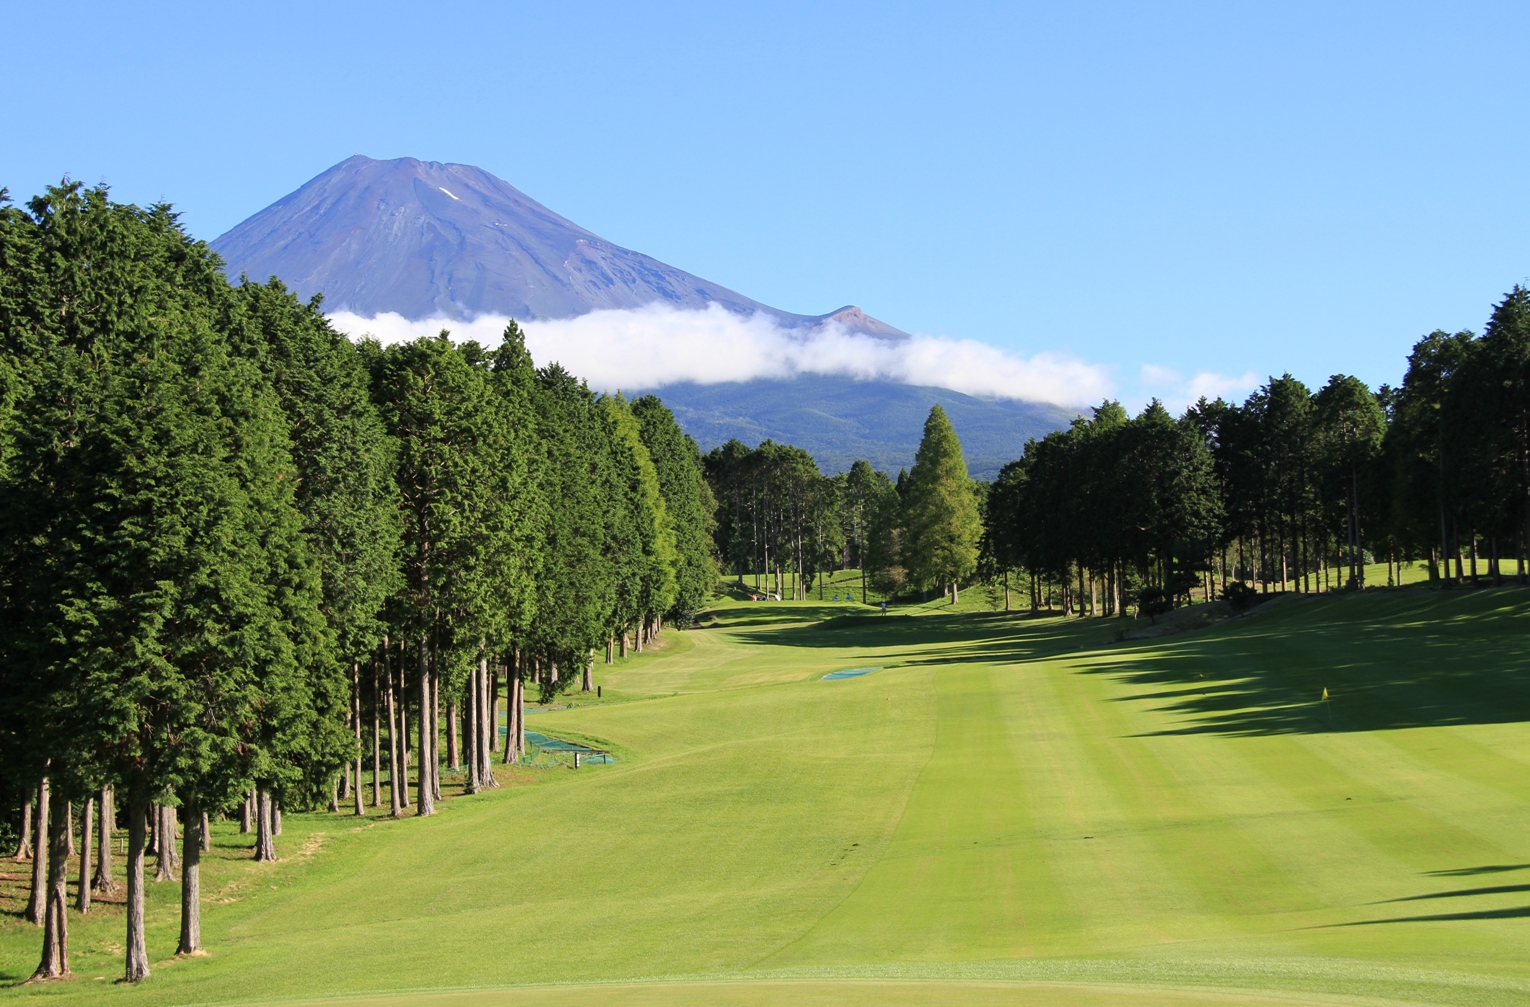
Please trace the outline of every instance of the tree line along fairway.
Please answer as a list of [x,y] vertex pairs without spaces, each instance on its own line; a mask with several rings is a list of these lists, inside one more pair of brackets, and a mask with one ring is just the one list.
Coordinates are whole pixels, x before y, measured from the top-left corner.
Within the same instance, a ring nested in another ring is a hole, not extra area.
[[[135,988],[114,983],[121,910],[111,906],[74,925],[75,982],[6,992],[94,1002],[226,1003],[364,993],[438,1004],[1126,1004],[1398,1001],[1470,1005],[1523,1002],[1530,990],[1523,950],[1530,911],[1530,786],[1523,724],[1530,712],[1520,648],[1530,609],[1522,589],[1454,593],[1408,590],[1284,600],[1208,630],[1136,644],[1112,643],[1107,620],[1013,617],[982,613],[847,616],[835,605],[718,603],[706,628],[597,673],[617,701],[534,714],[535,729],[618,747],[619,763],[575,770],[504,767],[501,789],[446,801],[432,820],[289,814],[275,865],[244,860],[249,839],[221,825],[203,872],[210,957],[175,961],[175,886],[151,886],[148,932],[156,982]],[[23,978],[35,957],[35,929],[8,917],[0,931],[6,977]],[[876,675],[824,682],[827,671],[876,665]]]

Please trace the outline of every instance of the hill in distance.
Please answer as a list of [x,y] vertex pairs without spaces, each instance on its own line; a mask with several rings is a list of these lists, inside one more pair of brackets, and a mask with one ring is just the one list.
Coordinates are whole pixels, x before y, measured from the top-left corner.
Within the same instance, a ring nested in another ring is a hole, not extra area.
[[734,437],[752,446],[768,438],[808,450],[826,473],[845,471],[859,458],[890,474],[911,466],[930,408],[938,403],[946,410],[960,439],[970,475],[978,479],[993,479],[1004,464],[1020,455],[1026,440],[1066,426],[1076,413],[1050,404],[984,400],[946,389],[857,380],[837,376],[802,375],[790,380],[759,380],[740,383],[671,385],[657,391],[682,426],[706,452]]
[[[637,308],[657,302],[681,309],[705,309],[714,303],[742,316],[764,313],[785,329],[806,334],[830,325],[885,341],[907,340],[908,334],[850,305],[820,316],[786,312],[604,239],[568,220],[481,168],[407,158],[380,161],[357,154],[329,169],[211,242],[234,279],[245,273],[258,282],[275,275],[304,299],[323,293],[326,309],[370,317],[391,312],[412,320],[508,316],[524,321],[571,318],[599,310]],[[1048,404],[983,400],[948,390],[807,375],[792,379],[709,385],[675,385],[654,389],[674,410],[682,426],[706,448],[736,437],[753,445],[767,438],[807,449],[827,472],[840,471],[861,456],[890,472],[911,465],[929,406],[939,400],[950,412],[975,476],[988,477],[1021,452],[1026,439],[1066,425],[1074,413]]]

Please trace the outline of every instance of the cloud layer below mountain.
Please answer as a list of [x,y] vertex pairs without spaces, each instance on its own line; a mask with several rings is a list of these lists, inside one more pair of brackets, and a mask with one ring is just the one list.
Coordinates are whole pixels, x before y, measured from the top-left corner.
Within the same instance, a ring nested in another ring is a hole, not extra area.
[[[784,378],[810,373],[946,388],[976,396],[1080,406],[1109,396],[1115,389],[1105,368],[1064,354],[1042,352],[1025,358],[977,341],[923,336],[897,341],[876,339],[832,325],[810,333],[784,329],[762,313],[743,317],[715,305],[697,312],[655,304],[636,309],[595,311],[575,318],[523,324],[529,350],[538,362],[557,361],[598,389],[636,391],[681,382],[712,383]],[[507,319],[484,315],[469,322],[441,319],[411,321],[390,313],[367,319],[342,311],[330,316],[337,328],[354,336],[370,334],[387,344],[449,329],[454,340],[475,340],[487,346],[497,346]]]

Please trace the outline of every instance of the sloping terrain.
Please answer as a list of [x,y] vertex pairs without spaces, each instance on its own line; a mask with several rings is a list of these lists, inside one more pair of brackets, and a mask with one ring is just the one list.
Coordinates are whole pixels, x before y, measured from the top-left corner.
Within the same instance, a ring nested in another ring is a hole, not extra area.
[[1026,441],[1066,426],[1077,413],[1064,408],[1042,403],[984,400],[945,389],[817,375],[802,375],[793,379],[705,385],[671,385],[656,390],[684,428],[706,451],[734,437],[753,447],[767,438],[807,450],[827,474],[846,470],[859,458],[890,474],[911,466],[930,408],[939,402],[947,412],[961,440],[970,475],[991,480],[1005,463],[1021,456]]
[[346,310],[368,317],[391,311],[410,319],[445,318],[464,319],[486,314],[529,320],[573,317],[601,309],[636,308],[656,301],[680,308],[704,309],[714,302],[740,315],[764,311],[789,328],[814,328],[832,320],[849,330],[884,338],[906,338],[906,334],[849,306],[822,316],[808,316],[781,311],[640,253],[622,248],[567,220],[490,173],[474,166],[407,159],[377,160],[357,154],[336,165],[211,242],[235,279],[243,272],[259,282],[276,275],[304,298],[323,292],[328,310]]
[[[289,815],[277,865],[250,863],[247,838],[221,825],[205,888],[208,958],[175,962],[175,886],[152,885],[150,947],[156,974],[136,989],[109,983],[120,970],[121,911],[111,906],[73,929],[76,982],[7,992],[59,1001],[182,1004],[415,991],[409,1001],[469,1007],[491,1004],[971,1004],[1370,1003],[1511,1004],[1530,1000],[1530,735],[1530,689],[1522,659],[1530,596],[1518,588],[1442,594],[1415,589],[1288,601],[1256,617],[1145,644],[1113,644],[1115,623],[978,613],[975,595],[953,616],[936,604],[883,618],[848,605],[723,603],[711,628],[666,634],[661,648],[599,672],[606,697],[530,717],[539,732],[592,741],[618,755],[614,766],[512,771],[499,792],[450,799],[432,820]],[[14,982],[33,968],[39,932],[11,916],[0,927],[0,969]],[[873,674],[824,682],[826,672],[869,667]]]

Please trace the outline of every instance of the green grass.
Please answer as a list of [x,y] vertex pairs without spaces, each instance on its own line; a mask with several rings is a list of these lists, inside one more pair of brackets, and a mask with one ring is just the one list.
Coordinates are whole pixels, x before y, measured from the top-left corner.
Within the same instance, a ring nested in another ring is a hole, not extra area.
[[[73,927],[74,982],[6,993],[129,1003],[216,1003],[410,993],[409,1003],[546,1005],[995,1004],[1523,1003],[1530,999],[1530,681],[1524,661],[1530,592],[1510,589],[1448,592],[1406,590],[1284,599],[1209,630],[1117,645],[1115,620],[1064,620],[923,607],[881,617],[839,604],[720,602],[708,629],[666,632],[658,647],[596,672],[608,698],[532,716],[535,730],[597,740],[621,754],[615,766],[514,771],[500,792],[448,800],[432,821],[289,815],[277,865],[249,863],[247,839],[222,826],[207,874],[206,958],[174,962],[175,886],[153,886],[149,928],[154,977],[137,987],[118,985],[121,914],[115,906]],[[0,972],[14,982],[35,966],[40,934],[10,915],[0,925]],[[830,670],[879,667],[863,678],[819,681]]]

